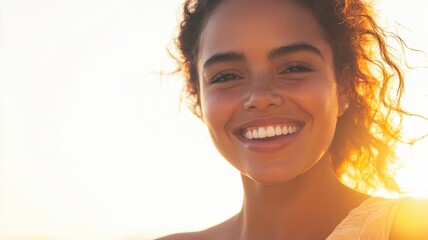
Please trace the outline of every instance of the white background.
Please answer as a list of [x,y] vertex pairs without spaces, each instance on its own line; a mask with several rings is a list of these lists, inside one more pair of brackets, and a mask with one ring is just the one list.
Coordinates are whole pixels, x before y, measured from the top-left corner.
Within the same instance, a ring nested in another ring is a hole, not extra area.
[[[0,0],[0,239],[148,239],[167,233],[200,229],[221,221],[239,210],[242,199],[239,174],[221,158],[212,145],[202,123],[191,115],[187,109],[179,104],[180,79],[178,75],[160,74],[174,70],[174,65],[166,50],[171,45],[177,22],[180,1],[170,0],[145,1],[137,0]],[[428,31],[426,27],[428,4],[421,0],[406,1],[386,0],[378,6],[382,17],[388,17],[390,26],[396,26],[395,20],[406,27],[397,27],[411,46],[427,51]],[[410,82],[406,99],[409,107],[427,115],[428,91],[427,70],[414,70],[409,75]],[[408,188],[418,182],[427,182],[428,164],[421,162],[428,146],[425,140],[414,153],[414,159],[400,180]],[[426,55],[414,53],[408,60],[419,65],[428,65]],[[411,190],[413,195],[428,195],[428,185],[419,184]],[[421,127],[409,128],[409,132],[421,132]]]

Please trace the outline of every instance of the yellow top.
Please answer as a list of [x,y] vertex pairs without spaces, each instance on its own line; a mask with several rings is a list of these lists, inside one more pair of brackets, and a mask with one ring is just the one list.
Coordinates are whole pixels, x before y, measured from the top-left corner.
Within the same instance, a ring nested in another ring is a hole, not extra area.
[[373,197],[366,200],[357,207],[350,211],[346,218],[339,224],[326,240],[361,240],[365,239],[376,240],[388,240],[390,231],[394,219],[397,208],[402,199],[388,199],[377,197]]

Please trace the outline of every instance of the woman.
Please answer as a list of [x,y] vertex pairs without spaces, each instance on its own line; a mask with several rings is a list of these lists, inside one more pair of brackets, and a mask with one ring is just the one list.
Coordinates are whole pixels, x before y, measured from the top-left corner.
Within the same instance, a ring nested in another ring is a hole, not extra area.
[[[377,26],[369,7],[359,0],[187,0],[184,6],[184,19],[181,24],[177,45],[181,55],[181,66],[187,81],[187,92],[194,112],[204,121],[219,152],[241,173],[244,190],[244,204],[239,213],[221,224],[200,232],[171,235],[162,239],[352,239],[428,239],[428,201],[407,198],[397,200],[373,198],[363,192],[380,186],[390,190],[399,190],[387,168],[394,159],[393,146],[399,139],[399,129],[390,124],[392,115],[406,114],[399,108],[402,85],[402,75],[398,66],[393,62],[384,42],[385,33]],[[397,98],[391,98],[388,94],[393,79],[398,79]],[[346,187],[339,179],[353,179],[354,189]]]

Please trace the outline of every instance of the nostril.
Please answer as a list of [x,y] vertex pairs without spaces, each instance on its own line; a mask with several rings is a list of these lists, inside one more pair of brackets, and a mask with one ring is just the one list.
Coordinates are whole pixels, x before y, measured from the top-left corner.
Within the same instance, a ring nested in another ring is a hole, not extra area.
[[274,107],[279,106],[283,103],[283,99],[281,95],[273,92],[271,91],[256,91],[258,92],[253,91],[245,100],[243,104],[243,107],[248,110],[257,110],[261,111]]

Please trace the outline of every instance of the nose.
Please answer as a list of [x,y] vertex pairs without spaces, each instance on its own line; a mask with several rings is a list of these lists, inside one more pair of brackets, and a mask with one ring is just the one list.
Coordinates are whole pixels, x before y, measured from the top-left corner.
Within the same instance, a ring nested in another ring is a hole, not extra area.
[[283,102],[282,96],[271,86],[267,83],[259,83],[254,86],[250,90],[248,97],[244,101],[243,105],[244,109],[251,111],[264,111],[274,107],[280,106]]

